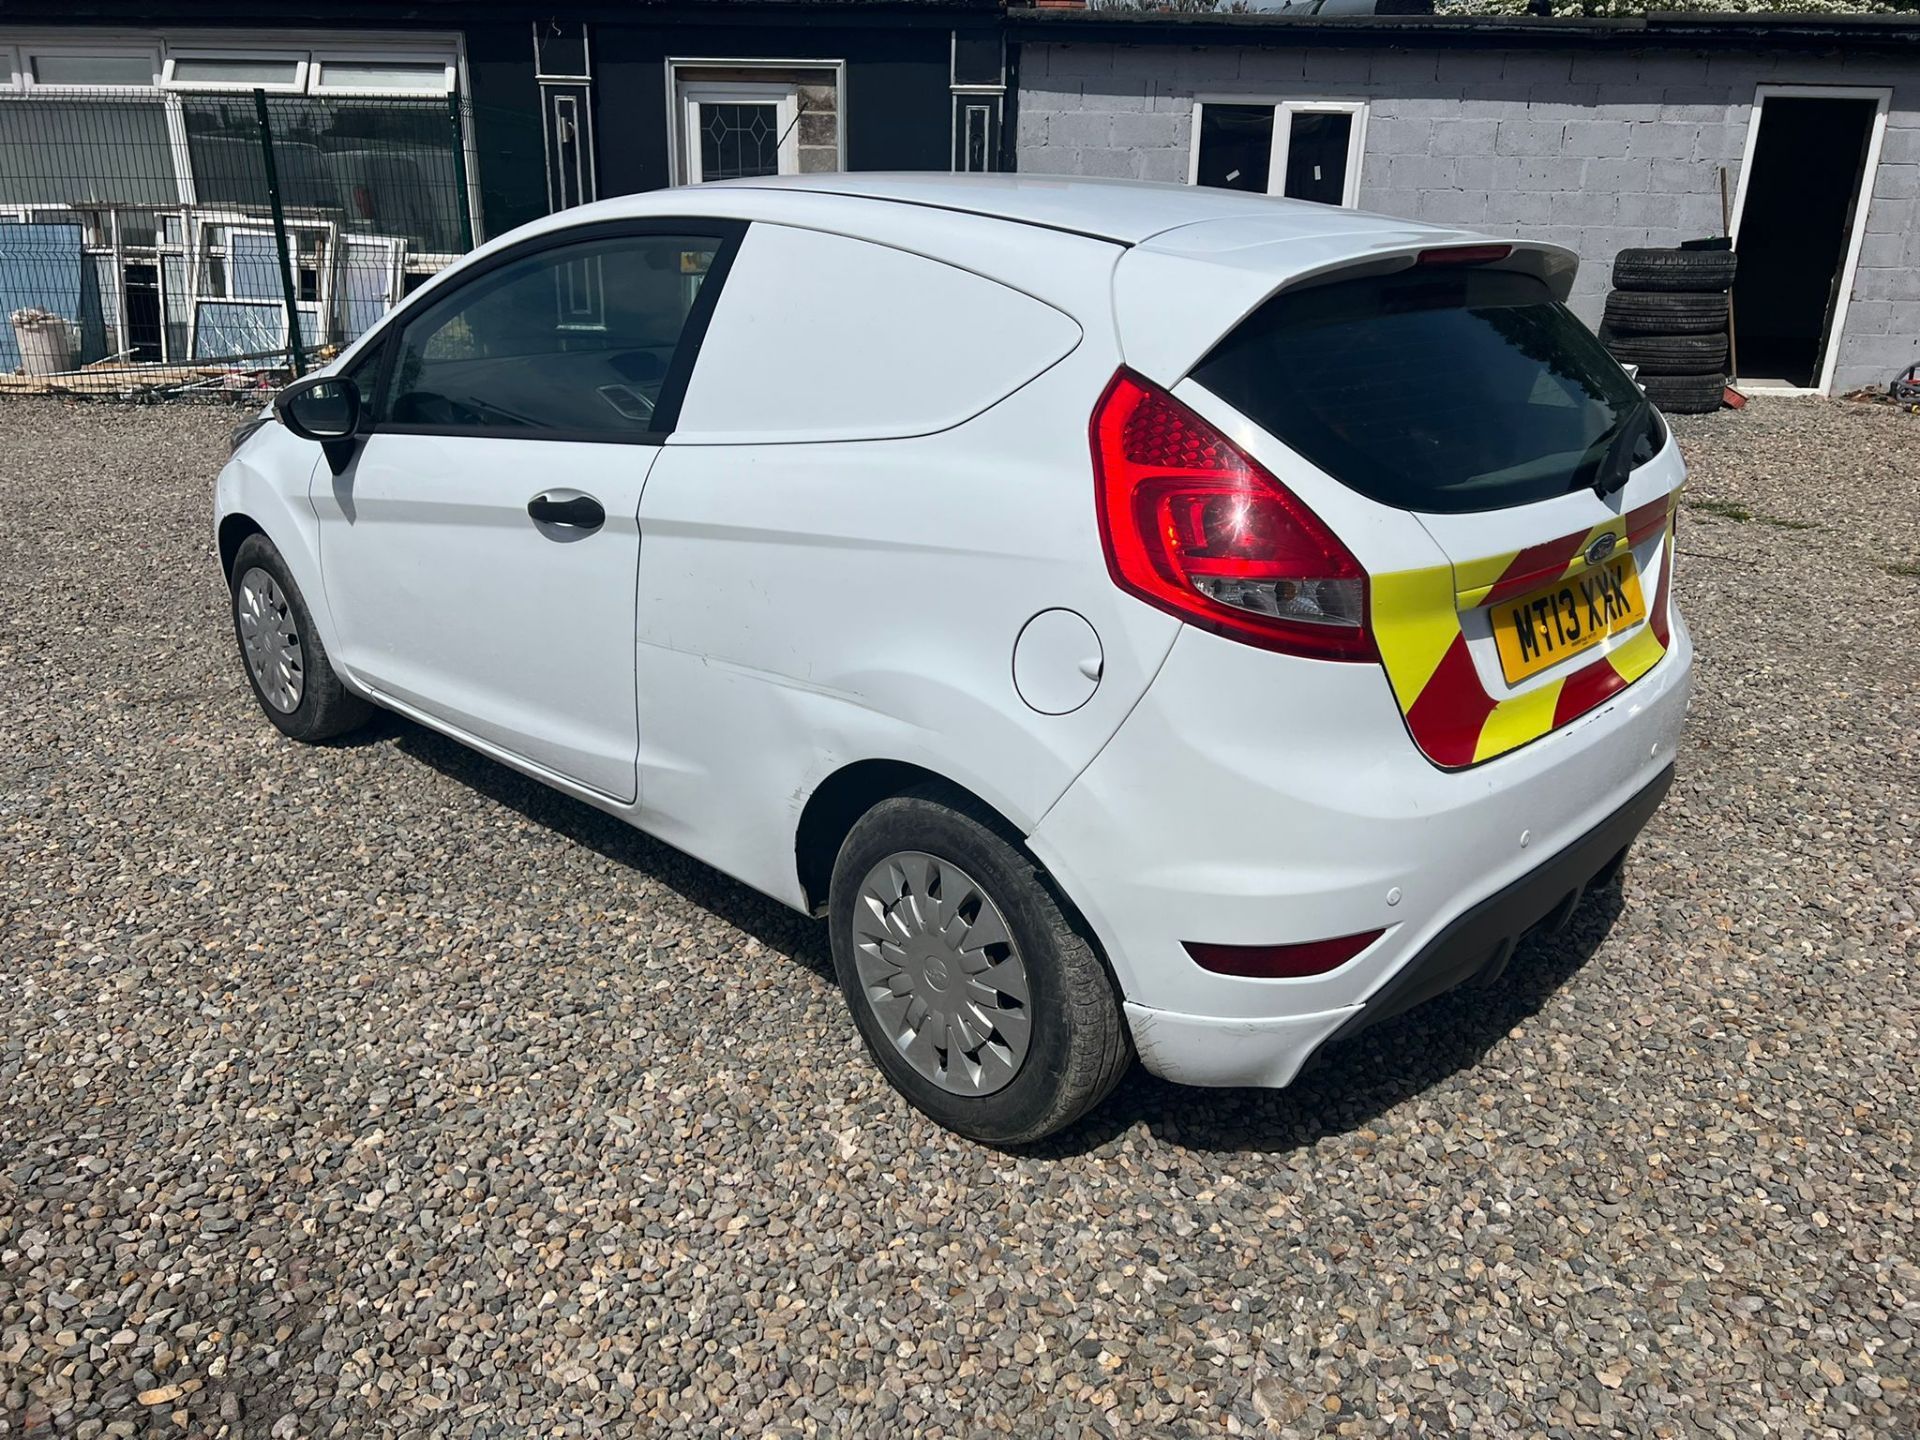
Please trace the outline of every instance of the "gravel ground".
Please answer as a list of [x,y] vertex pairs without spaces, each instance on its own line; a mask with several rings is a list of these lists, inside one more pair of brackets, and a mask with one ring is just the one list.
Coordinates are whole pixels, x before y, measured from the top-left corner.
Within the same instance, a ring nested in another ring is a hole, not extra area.
[[309,1436],[647,1433],[966,1436],[1459,1433],[1769,1436],[1920,1432],[1916,831],[1920,805],[1920,419],[1835,403],[1779,401],[1680,426],[1696,470],[1682,531],[1682,593],[1702,654],[1681,783],[1638,847],[1621,894],[1595,897],[1561,936],[1528,944],[1497,991],[1444,999],[1328,1055],[1289,1092],[1187,1092],[1136,1073],[1087,1123],[1041,1153],[1010,1158],[939,1133],[896,1100],[859,1053],[817,928],[603,817],[397,720],[331,749],[286,743],[256,714],[236,661],[206,525],[228,414],[11,402],[0,413],[0,1239],[0,1434]]

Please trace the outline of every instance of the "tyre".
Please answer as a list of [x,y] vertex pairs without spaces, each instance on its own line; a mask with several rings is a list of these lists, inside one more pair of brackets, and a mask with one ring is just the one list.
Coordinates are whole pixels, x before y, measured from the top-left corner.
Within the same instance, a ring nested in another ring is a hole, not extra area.
[[1731,250],[1692,250],[1636,248],[1621,251],[1615,260],[1611,281],[1618,290],[1631,291],[1717,293],[1726,291],[1733,282],[1737,259]]
[[1640,382],[1648,398],[1663,412],[1674,414],[1707,413],[1720,409],[1724,401],[1725,379],[1722,373],[1692,375],[1649,375]]
[[283,733],[300,741],[317,742],[351,731],[364,723],[373,710],[369,703],[345,689],[332,668],[309,611],[279,552],[264,535],[254,534],[240,545],[229,576],[235,632],[243,665],[254,694],[267,718]]
[[1725,335],[1682,335],[1678,336],[1616,336],[1608,341],[1608,347],[1619,363],[1638,365],[1643,376],[1698,376],[1713,370],[1724,375],[1729,350]]
[[1724,294],[1696,294],[1677,292],[1634,292],[1615,290],[1608,294],[1602,322],[1616,335],[1639,334],[1671,335],[1724,334],[1728,324],[1728,306]]
[[1131,1043],[1115,987],[1092,943],[1055,896],[1042,872],[1004,821],[965,797],[931,787],[881,801],[855,824],[839,851],[830,881],[829,920],[836,973],[866,1046],[887,1079],[915,1106],[948,1129],[993,1145],[1016,1145],[1040,1139],[1072,1123],[1107,1095],[1132,1061]]

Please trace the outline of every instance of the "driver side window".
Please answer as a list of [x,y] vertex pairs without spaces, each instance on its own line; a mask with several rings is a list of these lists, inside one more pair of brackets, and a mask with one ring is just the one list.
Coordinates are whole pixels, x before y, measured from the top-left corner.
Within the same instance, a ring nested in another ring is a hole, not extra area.
[[636,439],[663,429],[655,414],[696,301],[726,243],[720,235],[620,234],[547,248],[507,263],[463,284],[403,326],[374,411],[381,428],[402,431],[595,440]]

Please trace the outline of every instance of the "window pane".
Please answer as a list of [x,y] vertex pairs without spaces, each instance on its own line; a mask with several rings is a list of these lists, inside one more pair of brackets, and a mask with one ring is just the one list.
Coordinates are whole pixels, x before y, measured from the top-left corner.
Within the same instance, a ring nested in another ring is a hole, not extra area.
[[163,102],[156,99],[37,99],[0,97],[0,205],[177,204],[180,197]]
[[[456,253],[464,248],[459,211],[464,202],[453,153],[453,135],[444,101],[352,100],[273,95],[267,99],[277,172],[288,207],[317,213],[351,232],[405,238],[415,252]],[[203,204],[244,207],[264,215],[269,205],[255,112],[250,96],[187,95],[182,103],[198,197]]]
[[643,236],[593,242],[530,256],[470,283],[406,326],[379,414],[386,421],[448,429],[492,428],[618,439],[646,433],[686,317],[720,242],[700,236]]
[[154,64],[150,56],[105,56],[66,54],[44,54],[31,57],[32,72],[37,83],[45,85],[84,85],[151,86],[154,82]]
[[1485,510],[1557,497],[1588,484],[1621,426],[1644,414],[1636,387],[1598,341],[1537,279],[1509,272],[1416,270],[1283,292],[1253,313],[1195,369],[1194,378],[1334,478],[1372,499],[1402,508],[1453,513]]
[[1348,153],[1354,116],[1349,112],[1293,112],[1291,122],[1284,191],[1288,197],[1335,205],[1344,202]]
[[323,88],[382,90],[446,90],[446,67],[443,63],[423,62],[360,62],[326,61],[321,66],[320,83]]
[[708,181],[733,178],[766,176],[778,174],[779,108],[771,103],[702,103],[698,106],[700,131],[701,179]]
[[293,85],[298,77],[298,62],[290,60],[175,58],[171,77],[176,84],[201,83],[227,85]]
[[1274,108],[1267,105],[1238,105],[1206,103],[1202,106],[1197,184],[1263,193],[1267,191],[1273,135]]

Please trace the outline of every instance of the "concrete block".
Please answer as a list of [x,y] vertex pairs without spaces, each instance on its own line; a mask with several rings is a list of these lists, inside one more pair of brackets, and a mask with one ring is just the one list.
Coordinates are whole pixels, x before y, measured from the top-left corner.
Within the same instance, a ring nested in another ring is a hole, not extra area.
[[1580,162],[1568,162],[1558,157],[1524,156],[1496,156],[1494,167],[1494,189],[1521,192],[1554,192],[1578,189],[1583,181]]
[[1848,338],[1872,335],[1888,335],[1892,332],[1901,308],[1891,301],[1862,299],[1857,288],[1848,306],[1844,321],[1844,333]]
[[1890,116],[1888,126],[1884,132],[1880,156],[1880,164],[1920,164],[1920,123],[1894,124],[1895,117]]
[[1426,119],[1379,113],[1389,101],[1375,106],[1367,124],[1366,143],[1369,154],[1385,156],[1427,155],[1434,123]]
[[1583,166],[1579,183],[1581,187],[1618,194],[1643,193],[1652,189],[1652,162],[1630,158],[1590,159]]
[[1111,148],[1098,148],[1080,151],[1080,174],[1104,178],[1139,178],[1136,152]]
[[1488,154],[1494,152],[1499,125],[1495,120],[1474,118],[1435,121],[1429,149],[1432,155]]
[[1456,188],[1457,163],[1452,157],[1419,155],[1399,155],[1388,158],[1385,168],[1384,187],[1397,192],[1415,192]]
[[1117,148],[1130,149],[1168,148],[1185,144],[1191,135],[1191,121],[1175,114],[1150,112],[1142,113],[1123,112],[1111,116],[1111,144]]
[[1861,300],[1920,302],[1920,270],[1905,266],[1894,268],[1863,270],[1856,271],[1853,289],[1854,296]]
[[1620,157],[1626,155],[1630,128],[1628,124],[1610,119],[1596,119],[1570,122],[1564,126],[1564,147],[1567,154],[1573,156],[1600,158]]
[[1189,157],[1185,147],[1174,149],[1163,149],[1138,152],[1135,157],[1135,173],[1138,179],[1171,183],[1185,183],[1189,174]]
[[[1464,102],[1466,98],[1464,88],[1459,86],[1424,85],[1416,89],[1409,89],[1394,102],[1395,112],[1401,116],[1439,121],[1457,121],[1462,117]],[[1377,82],[1383,90],[1390,92],[1399,87],[1399,82]]]
[[1880,234],[1911,235],[1920,229],[1920,206],[1911,201],[1904,201],[1881,197],[1870,200],[1865,231],[1869,235]]
[[1693,155],[1696,160],[1717,164],[1739,159],[1743,155],[1747,132],[1745,124],[1710,124],[1700,126],[1697,133]]
[[1440,224],[1480,226],[1486,224],[1489,213],[1489,199],[1485,194],[1446,190],[1423,191],[1419,196],[1415,209],[1416,218]]
[[1105,148],[1111,144],[1112,117],[1103,109],[1093,108],[1095,101],[1090,98],[1083,108],[1060,112],[1053,117],[1050,127],[1050,143],[1069,148]]
[[1630,129],[1628,155],[1650,160],[1684,160],[1693,158],[1698,127],[1692,125],[1646,121],[1633,124]]
[[1552,194],[1544,192],[1510,192],[1495,190],[1489,196],[1489,223],[1513,226],[1531,226],[1548,224],[1551,218]]
[[1063,44],[1047,46],[1046,73],[1051,78],[1081,78],[1110,76],[1114,71],[1115,47],[1108,45]]
[[1564,125],[1521,118],[1504,118],[1499,121],[1494,151],[1500,155],[1543,156],[1562,154],[1564,145]]
[[1018,113],[1016,125],[1016,146],[1022,150],[1043,148],[1048,145],[1052,115],[1045,111],[1028,109],[1023,104]]
[[[1687,157],[1682,160],[1655,160],[1650,162],[1650,180],[1644,188],[1652,192],[1665,194],[1690,193],[1709,185],[1717,187],[1717,171]],[[1730,196],[1736,177],[1730,168],[1729,181]]]
[[1589,83],[1575,84],[1563,81],[1535,83],[1529,87],[1529,102],[1531,106],[1562,105],[1591,110],[1599,103],[1599,86]]
[[1610,225],[1616,221],[1621,197],[1609,192],[1594,190],[1577,190],[1557,193],[1552,196],[1550,216],[1552,224],[1585,227]]
[[1454,183],[1456,187],[1465,190],[1492,191],[1495,187],[1496,157],[1489,155],[1468,155],[1454,158]]
[[1868,233],[1863,236],[1859,260],[1860,270],[1897,267],[1907,264],[1908,237],[1899,234],[1885,233],[1878,234]]
[[1920,164],[1887,164],[1883,162],[1879,167],[1872,190],[1874,200],[1900,200],[1920,197]]

